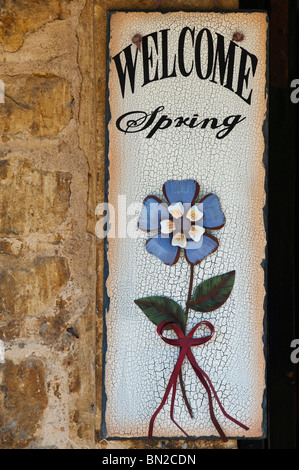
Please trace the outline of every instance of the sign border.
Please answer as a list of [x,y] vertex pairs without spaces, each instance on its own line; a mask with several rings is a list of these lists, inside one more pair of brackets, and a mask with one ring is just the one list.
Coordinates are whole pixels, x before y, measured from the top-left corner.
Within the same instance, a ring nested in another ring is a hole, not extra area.
[[[267,409],[268,405],[267,394],[268,359],[269,355],[268,326],[268,313],[267,309],[268,295],[268,221],[269,213],[268,209],[269,197],[269,170],[268,166],[269,160],[269,100],[270,96],[269,89],[269,74],[270,68],[269,59],[270,55],[269,12],[263,9],[245,10],[181,10],[183,9],[173,10],[166,9],[152,10],[150,9],[130,10],[125,9],[113,10],[108,9],[107,14],[106,47],[106,87],[105,110],[105,181],[104,202],[109,203],[109,183],[110,179],[109,168],[109,132],[108,128],[111,120],[111,113],[109,101],[110,92],[109,89],[109,74],[111,61],[110,50],[111,18],[116,13],[162,13],[162,14],[183,12],[186,13],[216,13],[223,14],[264,13],[267,21],[266,60],[266,78],[265,82],[266,112],[263,127],[263,131],[265,147],[262,161],[265,169],[265,191],[266,199],[264,209],[264,225],[266,242],[265,249],[265,256],[262,263],[264,271],[264,285],[265,289],[264,306],[264,319],[263,317],[264,331],[263,339],[264,347],[265,369],[265,386],[262,407],[263,411],[262,436],[250,438],[243,438],[236,436],[227,436],[231,440],[254,441],[261,441],[267,439],[268,417]],[[107,290],[107,281],[109,274],[109,266],[107,254],[108,250],[108,242],[107,237],[104,240],[104,265],[103,288],[103,329],[102,352],[102,398],[101,421],[101,439],[117,440],[122,441],[127,440],[146,441],[148,437],[133,437],[129,436],[125,437],[108,436],[105,417],[107,402],[105,379],[107,344],[107,328],[106,317],[109,312],[109,307],[110,301]],[[219,436],[198,436],[189,438],[190,440],[219,440]],[[168,440],[186,440],[185,436],[179,437],[154,437],[153,441]]]

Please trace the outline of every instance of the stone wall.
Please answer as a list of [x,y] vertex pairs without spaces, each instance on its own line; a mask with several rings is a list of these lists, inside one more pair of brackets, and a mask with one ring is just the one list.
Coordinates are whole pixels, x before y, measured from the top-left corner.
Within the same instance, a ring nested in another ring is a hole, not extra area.
[[[154,446],[153,444],[130,441],[108,443],[100,441],[103,243],[95,238],[95,206],[103,200],[104,182],[104,129],[105,95],[106,9],[147,9],[153,7],[154,0],[96,0],[6,0],[1,2],[0,19],[0,79],[5,83],[5,103],[0,105],[0,339],[4,347],[4,360],[0,365],[0,448],[116,448]],[[173,1],[165,0],[161,6],[166,9],[207,9],[215,7],[212,0]],[[185,442],[165,442],[166,447],[235,447],[235,441],[225,445],[201,441]],[[221,1],[223,8],[236,9],[239,1]],[[162,442],[156,442],[155,447],[162,447]]]

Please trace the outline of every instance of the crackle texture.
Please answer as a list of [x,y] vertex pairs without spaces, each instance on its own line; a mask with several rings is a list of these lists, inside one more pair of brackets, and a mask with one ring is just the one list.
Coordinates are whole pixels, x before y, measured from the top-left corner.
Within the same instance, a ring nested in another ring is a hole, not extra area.
[[[202,262],[195,270],[195,284],[212,276],[235,270],[236,280],[232,295],[221,309],[208,315],[189,312],[188,329],[201,320],[209,320],[214,324],[216,333],[212,341],[192,351],[200,365],[211,379],[227,412],[250,427],[246,437],[262,437],[263,411],[262,407],[265,382],[263,331],[264,307],[264,271],[262,265],[265,255],[265,233],[263,215],[265,200],[264,184],[265,172],[263,161],[265,146],[263,128],[266,111],[266,98],[265,94],[267,23],[265,14],[203,14],[191,13],[188,19],[188,25],[197,29],[208,28],[231,39],[235,31],[241,28],[245,38],[241,46],[260,57],[254,84],[252,107],[227,89],[209,82],[200,82],[195,75],[160,81],[141,87],[142,75],[138,66],[135,94],[128,93],[122,100],[115,67],[111,61],[109,82],[111,117],[109,125],[109,201],[117,209],[120,195],[126,195],[126,206],[130,208],[130,222],[131,238],[110,239],[108,252],[109,272],[107,287],[110,304],[107,314],[107,345],[105,375],[105,388],[107,399],[105,417],[108,437],[146,437],[151,416],[160,403],[178,354],[177,350],[163,343],[156,333],[156,329],[134,303],[135,299],[151,295],[163,295],[175,299],[184,307],[188,293],[190,267],[182,256],[174,267],[169,267],[145,251],[146,234],[138,233],[136,222],[140,209],[140,204],[147,195],[153,194],[163,199],[162,188],[164,182],[170,179],[196,179],[201,186],[200,197],[212,192],[219,196],[226,219],[226,225],[221,231],[213,233],[219,239],[220,245],[217,252]],[[124,134],[115,129],[115,121],[121,114],[135,110],[151,112],[161,105],[165,107],[164,113],[174,118],[181,115],[188,117],[198,112],[199,116],[222,118],[236,113],[246,117],[246,121],[240,124],[223,140],[215,140],[215,131],[210,129],[169,128],[158,132],[150,139],[145,138],[147,132]],[[111,18],[111,33],[110,54],[111,58],[129,44],[134,31],[143,35],[170,27],[170,37],[176,37],[186,23],[183,13],[155,14],[114,13]],[[210,420],[206,393],[200,385],[189,364],[185,363],[183,369],[186,391],[195,415],[194,421],[189,418],[180,391],[176,394],[175,419],[192,436],[209,438],[217,434]],[[181,437],[181,433],[169,419],[170,402],[157,418],[154,435],[158,437]],[[216,416],[228,436],[235,437],[245,436],[244,431],[225,419],[216,404]],[[169,44],[170,57],[175,51],[175,40]]]

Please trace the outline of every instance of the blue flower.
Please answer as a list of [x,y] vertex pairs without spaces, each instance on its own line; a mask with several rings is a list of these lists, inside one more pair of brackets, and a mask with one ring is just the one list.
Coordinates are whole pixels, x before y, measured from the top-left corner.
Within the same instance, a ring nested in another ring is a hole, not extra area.
[[151,238],[146,241],[146,248],[149,253],[154,255],[167,265],[174,265],[178,261],[181,249],[185,249],[185,257],[190,264],[196,265],[218,249],[219,244],[217,239],[206,230],[220,230],[225,224],[225,217],[221,209],[220,202],[217,196],[213,194],[209,194],[196,203],[200,188],[197,182],[193,180],[185,180],[183,181],[167,181],[163,187],[163,193],[168,202],[168,206],[155,196],[148,196],[144,201],[138,224],[139,229],[146,232],[153,232]]

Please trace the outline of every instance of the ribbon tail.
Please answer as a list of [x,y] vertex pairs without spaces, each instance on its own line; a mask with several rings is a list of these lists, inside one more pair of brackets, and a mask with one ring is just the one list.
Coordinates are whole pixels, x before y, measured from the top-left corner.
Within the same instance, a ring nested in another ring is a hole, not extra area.
[[[162,401],[160,405],[153,415],[150,421],[148,433],[148,440],[152,440],[154,424],[157,417],[160,412],[163,408],[166,402],[170,392],[173,387],[174,389],[172,400],[173,405],[174,403],[176,390],[176,386],[178,375],[187,352],[187,348],[182,348],[179,357],[172,373],[169,381],[164,395]],[[174,420],[172,421],[179,427]]]
[[249,428],[233,418],[225,411],[214,388],[210,379],[206,373],[200,368],[195,359],[190,349],[188,352],[188,358],[197,376],[203,385],[206,390],[208,395],[209,403],[210,416],[213,423],[223,441],[227,443],[228,439],[217,420],[214,413],[212,398],[211,389],[223,414],[230,420],[247,431]]
[[214,388],[210,379],[204,371],[198,366],[202,374],[205,378],[208,383],[223,414],[226,418],[233,422],[240,427],[247,431],[249,430],[249,427],[248,427],[237,420],[231,416],[227,413],[222,405],[218,396]]
[[171,404],[170,417],[172,421],[180,430],[186,437],[189,437],[189,435],[184,431],[182,427],[181,428],[175,420],[173,414],[174,416],[174,406],[176,393],[177,381],[173,384],[173,390]]
[[207,394],[208,394],[209,408],[211,420],[217,431],[224,443],[228,441],[228,439],[224,432],[215,416],[213,407],[212,396],[209,386],[209,385],[200,371],[191,363],[194,370],[197,376],[202,384],[206,390]]
[[148,440],[152,440],[154,424],[156,418],[164,406],[167,400],[169,394],[172,387],[172,379],[173,373],[165,392],[164,396],[160,405],[153,415],[150,421],[148,433]]
[[191,364],[197,376],[204,387],[205,388],[208,395],[209,406],[210,416],[213,423],[224,443],[228,441],[228,439],[217,420],[214,413],[211,391],[209,387],[209,383],[206,381],[205,377],[202,372],[203,372],[198,365],[190,349],[188,352],[188,357]]

